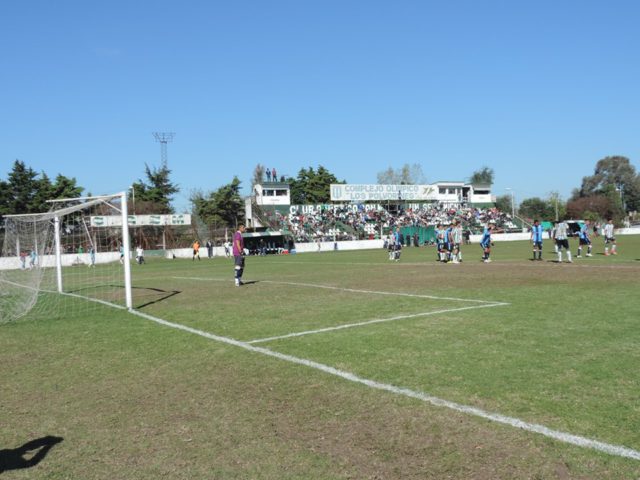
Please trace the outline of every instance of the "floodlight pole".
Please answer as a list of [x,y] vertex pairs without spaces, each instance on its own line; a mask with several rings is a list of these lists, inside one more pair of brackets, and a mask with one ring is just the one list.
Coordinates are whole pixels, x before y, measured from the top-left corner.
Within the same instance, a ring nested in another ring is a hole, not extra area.
[[63,293],[62,272],[62,268],[60,232],[60,220],[58,216],[54,216],[54,221],[55,247],[56,269],[57,285],[59,293]]
[[123,191],[121,194],[121,207],[123,248],[123,256],[125,276],[125,290],[126,306],[128,310],[133,310],[132,295],[131,275],[130,254],[130,245],[128,221],[127,200],[127,192]]

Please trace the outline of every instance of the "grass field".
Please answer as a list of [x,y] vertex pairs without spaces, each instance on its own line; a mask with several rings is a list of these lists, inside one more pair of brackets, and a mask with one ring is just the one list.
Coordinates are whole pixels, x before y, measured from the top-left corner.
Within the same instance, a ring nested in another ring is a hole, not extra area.
[[[619,256],[604,257],[601,240],[595,240],[594,258],[575,259],[573,264],[532,261],[528,242],[496,243],[491,264],[481,264],[479,245],[466,246],[464,264],[436,264],[434,248],[405,248],[400,262],[389,262],[384,250],[248,258],[243,287],[234,287],[232,261],[222,258],[201,261],[152,259],[144,266],[133,265],[134,305],[143,316],[74,298],[43,294],[34,313],[0,328],[0,462],[1,478],[88,479],[210,479],[214,478],[317,479],[363,478],[384,479],[507,479],[522,478],[639,479],[640,471],[640,237],[619,237]],[[48,435],[61,439],[36,466],[20,469],[19,446]],[[69,288],[80,294],[99,293],[71,268],[65,275]],[[98,266],[105,275],[121,266]],[[115,301],[113,284],[105,299]],[[546,259],[555,258],[546,241]]]

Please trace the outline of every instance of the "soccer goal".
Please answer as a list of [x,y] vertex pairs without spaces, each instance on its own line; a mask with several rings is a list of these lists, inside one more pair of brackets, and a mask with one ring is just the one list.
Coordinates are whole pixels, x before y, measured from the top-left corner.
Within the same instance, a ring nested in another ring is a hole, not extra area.
[[[114,304],[131,309],[132,305],[130,257],[130,244],[128,231],[127,196],[125,192],[113,195],[56,200],[51,201],[52,211],[36,214],[6,215],[4,221],[4,237],[0,259],[0,323],[7,323],[31,312],[38,314],[74,313],[90,310],[91,304],[102,303]],[[94,225],[93,219],[106,217],[120,221],[111,221],[111,225]]]

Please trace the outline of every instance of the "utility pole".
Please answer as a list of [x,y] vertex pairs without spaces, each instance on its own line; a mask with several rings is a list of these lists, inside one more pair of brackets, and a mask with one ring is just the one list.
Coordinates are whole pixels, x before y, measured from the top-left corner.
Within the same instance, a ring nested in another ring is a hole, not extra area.
[[510,191],[511,196],[512,214],[512,218],[515,218],[515,211],[514,194],[513,189],[509,187],[508,187],[504,190]]
[[133,185],[132,184],[129,188],[131,189],[132,195],[132,203],[133,215],[135,215],[135,186]]
[[153,132],[153,135],[157,142],[161,143],[161,166],[163,169],[167,167],[168,160],[167,151],[167,144],[173,140],[175,133],[171,132]]

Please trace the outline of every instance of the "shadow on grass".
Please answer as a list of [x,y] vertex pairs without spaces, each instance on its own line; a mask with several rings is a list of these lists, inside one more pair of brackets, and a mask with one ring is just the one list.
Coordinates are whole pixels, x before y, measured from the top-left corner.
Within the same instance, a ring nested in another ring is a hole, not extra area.
[[28,442],[21,446],[15,449],[4,449],[0,450],[0,474],[6,471],[30,468],[36,465],[45,458],[51,448],[57,444],[63,441],[63,437],[50,436],[46,436]]
[[[150,305],[155,304],[168,299],[178,294],[182,293],[182,291],[174,290],[167,291],[162,289],[150,287],[140,287],[132,286],[132,291],[148,291],[155,292],[150,294],[155,296],[155,298],[146,302],[136,306],[135,308],[143,308]],[[81,294],[80,292],[91,290],[97,290],[96,286],[86,286],[88,287],[78,288],[70,291],[67,293]],[[108,284],[106,285],[100,285],[99,288],[103,288],[108,287],[116,290],[120,290],[124,291],[124,285]],[[161,294],[156,296],[155,294]]]
[[183,292],[175,290],[171,291],[166,291],[161,289],[145,287],[132,287],[133,290],[139,289],[140,290],[150,290],[157,293],[164,294],[153,300],[147,302],[136,307],[140,309],[163,301]]

